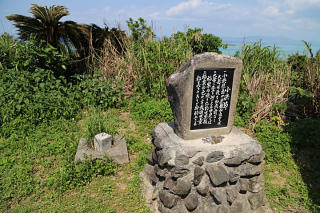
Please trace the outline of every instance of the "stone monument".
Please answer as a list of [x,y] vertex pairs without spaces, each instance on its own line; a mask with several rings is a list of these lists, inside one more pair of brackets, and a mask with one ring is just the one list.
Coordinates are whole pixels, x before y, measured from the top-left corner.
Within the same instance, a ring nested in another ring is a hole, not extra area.
[[144,193],[153,212],[177,212],[220,213],[227,212],[234,213],[271,212],[266,200],[264,189],[264,179],[262,172],[264,161],[264,153],[259,143],[252,138],[233,126],[241,73],[242,63],[240,59],[214,53],[203,53],[196,56],[170,76],[167,82],[168,97],[174,116],[174,123],[160,123],[153,131],[153,143],[155,147],[152,153],[147,158],[148,162],[142,175],[145,181]]

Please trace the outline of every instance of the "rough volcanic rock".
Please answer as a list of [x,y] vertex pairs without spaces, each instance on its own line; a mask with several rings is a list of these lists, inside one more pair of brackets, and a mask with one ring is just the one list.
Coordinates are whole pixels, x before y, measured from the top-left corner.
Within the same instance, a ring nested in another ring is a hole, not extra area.
[[218,186],[229,181],[229,176],[227,171],[224,166],[218,165],[207,165],[206,167],[206,171],[208,174],[210,178],[210,179],[214,186]]
[[219,151],[214,151],[207,155],[206,160],[208,163],[211,163],[219,161],[222,159],[223,159],[224,155],[223,152]]
[[198,166],[196,166],[194,170],[194,178],[193,182],[196,187],[200,182],[202,178],[205,173],[205,170]]

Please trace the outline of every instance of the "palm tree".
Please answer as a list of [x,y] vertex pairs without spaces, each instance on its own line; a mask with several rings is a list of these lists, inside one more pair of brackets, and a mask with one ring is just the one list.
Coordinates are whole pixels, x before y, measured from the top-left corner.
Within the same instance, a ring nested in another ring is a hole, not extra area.
[[83,45],[88,39],[89,31],[86,25],[80,25],[75,22],[71,21],[60,21],[61,18],[70,14],[66,7],[62,6],[55,6],[55,5],[48,7],[35,4],[32,4],[30,11],[33,15],[33,17],[30,17],[17,14],[13,14],[6,17],[9,20],[15,22],[15,26],[18,28],[18,32],[20,39],[25,40],[29,39],[31,37],[38,41],[42,41],[55,47],[64,52],[74,52],[74,50],[77,50],[78,55],[83,56],[85,55],[85,48]]
[[107,40],[109,40],[111,44],[115,49],[119,55],[123,54],[125,50],[125,44],[124,44],[127,37],[126,33],[119,28],[113,28],[109,29],[109,27],[105,24],[103,28],[100,27],[94,24],[92,24],[87,26],[90,32],[91,39],[91,43],[90,44],[94,50],[98,50],[99,51],[103,48],[106,41]]

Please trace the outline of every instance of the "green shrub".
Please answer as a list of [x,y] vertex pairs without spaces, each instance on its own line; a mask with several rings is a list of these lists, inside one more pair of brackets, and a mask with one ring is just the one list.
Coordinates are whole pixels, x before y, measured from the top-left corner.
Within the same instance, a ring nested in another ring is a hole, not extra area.
[[320,114],[320,49],[315,55],[311,48],[311,44],[304,41],[305,47],[307,52],[303,55],[298,54],[290,55],[288,59],[288,64],[291,65],[291,71],[292,73],[291,78],[291,82],[292,88],[290,92],[291,99],[290,97],[291,102],[298,106],[299,112],[300,117],[318,117]]
[[72,94],[71,89],[71,85],[67,83],[65,78],[63,76],[55,77],[53,71],[37,68],[32,72],[13,69],[5,70],[0,70],[0,125],[8,126],[8,123],[18,117],[23,120],[25,120],[32,124],[36,125],[51,120],[62,118],[68,119],[75,118],[81,108],[81,106]]
[[73,76],[74,81],[72,87],[72,92],[71,96],[73,96],[79,103],[82,108],[84,107],[91,106],[98,107],[102,109],[114,108],[118,108],[124,106],[123,83],[116,79],[105,79],[101,74],[97,74],[91,75],[87,74],[85,75],[77,75]]
[[214,52],[221,53],[220,48],[227,48],[227,44],[223,44],[221,38],[217,37],[212,34],[202,33],[202,29],[198,28],[191,29],[189,28],[186,33],[180,32],[178,32],[172,36],[178,43],[187,41],[188,45],[191,47],[194,54],[199,54],[205,52]]
[[246,87],[246,85],[243,79],[242,78],[240,85],[240,89],[238,97],[237,105],[236,110],[236,115],[235,124],[236,126],[247,127],[250,123],[251,116],[255,110],[256,105],[255,105],[257,100],[257,96],[252,96],[248,95],[248,90]]
[[55,76],[63,75],[66,76],[72,73],[67,73],[67,67],[71,65],[72,60],[69,56],[59,53],[57,49],[50,45],[42,47],[35,42],[31,40],[24,42],[20,42],[11,38],[11,37],[6,34],[0,35],[0,70],[7,70],[14,69],[24,71],[34,72],[36,69],[51,70],[54,72]]
[[291,140],[292,140],[291,136],[287,133],[281,128],[276,126],[274,123],[263,120],[257,124],[254,128],[256,134],[255,134],[259,142],[261,143],[266,154],[266,161],[270,163],[275,163],[279,164],[281,163],[285,164],[290,159],[288,159],[291,154]]
[[80,110],[86,107],[91,106],[99,107],[105,109],[113,107],[119,107],[124,105],[122,87],[122,82],[115,79],[104,79],[100,74],[90,75],[77,75],[65,77],[67,72],[66,65],[70,62],[69,58],[58,53],[55,48],[49,46],[41,48],[36,45],[31,41],[25,42],[19,42],[1,35],[0,42],[0,56],[1,60],[0,69],[0,135],[7,137],[18,129],[22,131],[33,128],[33,126],[46,122],[62,118],[67,119],[73,119],[78,117]]

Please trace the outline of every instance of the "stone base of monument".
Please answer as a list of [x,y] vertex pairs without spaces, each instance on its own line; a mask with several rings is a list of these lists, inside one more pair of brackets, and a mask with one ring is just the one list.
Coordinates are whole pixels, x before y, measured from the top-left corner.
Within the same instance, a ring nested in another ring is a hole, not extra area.
[[148,162],[142,175],[146,181],[144,185],[144,193],[152,211],[155,212],[188,212],[210,213],[219,212],[241,213],[260,212],[272,212],[269,208],[264,190],[264,178],[262,172],[265,155],[259,143],[236,128],[233,128],[230,134],[223,136],[222,142],[215,144],[202,139],[188,140],[183,140],[175,134],[171,124],[165,123],[161,123],[153,130],[153,144],[156,146],[151,155],[147,158]]

